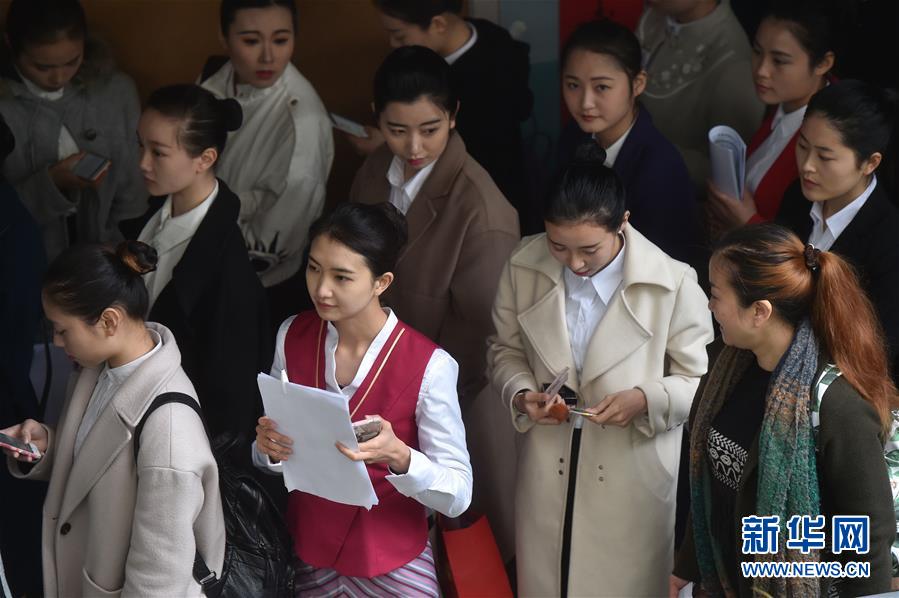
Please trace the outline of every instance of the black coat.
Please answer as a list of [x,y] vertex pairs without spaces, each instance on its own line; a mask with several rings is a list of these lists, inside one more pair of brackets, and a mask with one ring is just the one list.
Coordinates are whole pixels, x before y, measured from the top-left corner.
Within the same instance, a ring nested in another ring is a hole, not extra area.
[[[891,202],[882,184],[878,183],[871,195],[848,226],[836,240],[831,250],[848,260],[857,270],[863,286],[874,305],[885,333],[890,355],[890,360],[894,381],[899,373],[899,296],[899,211]],[[808,240],[813,224],[810,214],[811,203],[802,194],[800,182],[796,181],[785,193],[776,221],[791,229],[804,241]]]
[[520,125],[532,115],[533,95],[529,86],[529,46],[512,38],[504,28],[482,19],[468,19],[476,29],[478,36],[476,43],[451,66],[452,81],[460,103],[456,125],[468,152],[488,173],[509,201],[518,211],[522,223],[537,216],[525,184],[524,158]]
[[[147,319],[165,325],[173,332],[182,355],[182,366],[196,388],[210,434],[212,438],[224,432],[239,433],[249,440],[262,409],[256,378],[258,371],[268,372],[271,365],[274,342],[271,336],[267,303],[263,288],[251,265],[243,238],[237,223],[240,205],[238,197],[219,179],[219,192],[174,270],[172,278],[159,295]],[[145,224],[163,205],[166,197],[150,197],[148,210],[141,218],[122,223],[121,227],[127,238],[136,239]]]

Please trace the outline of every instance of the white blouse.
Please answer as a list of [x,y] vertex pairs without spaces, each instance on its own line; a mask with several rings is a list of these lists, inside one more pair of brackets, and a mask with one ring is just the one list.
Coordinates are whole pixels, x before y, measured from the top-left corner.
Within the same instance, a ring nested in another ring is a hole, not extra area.
[[[386,477],[399,493],[450,517],[457,517],[469,507],[472,494],[472,473],[456,388],[459,364],[445,351],[437,348],[425,369],[415,414],[420,450],[411,449],[411,458],[408,472],[404,474],[389,473]],[[387,321],[367,350],[352,382],[343,388],[337,383],[335,353],[339,340],[336,328],[328,322],[325,348],[325,376],[326,390],[344,395],[349,402],[355,392],[364,382],[376,359],[398,322],[392,311],[386,308]],[[287,332],[296,315],[283,322],[277,334],[276,349],[271,375],[279,378],[286,365],[284,343]],[[282,463],[271,463],[267,456],[258,451],[254,441],[253,446],[253,462],[257,467],[280,473]]]
[[394,156],[388,169],[386,177],[390,186],[390,193],[389,202],[395,206],[401,213],[406,214],[436,164],[436,160],[427,166],[421,169],[409,179],[405,181],[404,163],[401,158]]
[[139,366],[157,352],[162,345],[162,338],[155,330],[148,328],[149,333],[154,343],[154,348],[131,362],[115,368],[109,368],[108,363],[104,365],[90,399],[76,434],[73,454],[77,455],[90,431],[97,421],[102,413],[128,378],[137,370]]
[[326,185],[334,154],[331,122],[321,100],[310,82],[291,64],[270,88],[257,88],[247,85],[235,85],[233,65],[229,62],[201,85],[218,97],[237,99],[243,110],[243,125],[229,135],[225,150],[217,165],[217,174],[240,199],[241,207],[238,221],[253,261],[267,265],[259,274],[264,287],[269,287],[288,279],[300,269],[310,224],[321,214],[325,199]]
[[807,242],[822,251],[828,251],[862,208],[874,190],[877,184],[877,179],[875,174],[870,183],[862,193],[848,205],[825,220],[823,216],[823,202],[812,202],[810,213],[813,225]]
[[782,153],[792,138],[801,127],[807,107],[806,105],[789,113],[785,112],[781,103],[778,107],[771,124],[771,132],[765,139],[747,159],[746,166],[746,187],[753,194],[767,172]]
[[172,216],[172,196],[168,196],[163,205],[150,219],[141,231],[138,240],[154,247],[158,255],[157,269],[143,276],[144,281],[149,293],[151,310],[161,292],[171,280],[174,269],[180,261],[190,241],[208,212],[219,191],[219,184],[217,179],[213,190],[200,204],[187,212],[178,216]]

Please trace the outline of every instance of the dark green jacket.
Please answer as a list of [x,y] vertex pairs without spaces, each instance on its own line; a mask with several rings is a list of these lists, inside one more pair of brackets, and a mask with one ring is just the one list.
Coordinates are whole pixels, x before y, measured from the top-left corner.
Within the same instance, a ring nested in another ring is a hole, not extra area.
[[[870,563],[870,577],[865,579],[842,579],[839,586],[840,596],[859,596],[889,591],[891,575],[891,546],[895,535],[896,525],[891,489],[883,453],[883,440],[881,423],[874,409],[841,375],[828,388],[821,402],[818,438],[817,466],[822,512],[826,517],[826,535],[828,550],[831,545],[830,528],[832,515],[868,515],[870,519],[870,552],[863,556],[850,551],[835,555],[822,552],[821,561],[857,561]],[[736,541],[741,542],[742,517],[756,514],[759,437],[757,433],[748,455],[737,494],[734,524]],[[685,537],[675,559],[674,574],[681,578],[698,582],[700,577],[693,539],[692,521],[688,521]],[[742,579],[739,588],[739,596],[752,597],[751,579]],[[690,420],[691,424],[705,385],[705,377],[698,390]],[[826,596],[831,580],[822,582],[822,596]],[[826,361],[822,359],[815,380],[819,377]],[[742,545],[737,544],[735,554],[741,554]]]

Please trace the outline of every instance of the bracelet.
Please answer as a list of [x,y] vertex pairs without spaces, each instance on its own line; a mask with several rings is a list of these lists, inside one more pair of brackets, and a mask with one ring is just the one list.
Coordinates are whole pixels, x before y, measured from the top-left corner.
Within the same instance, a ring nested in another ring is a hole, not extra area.
[[527,389],[523,389],[516,392],[513,396],[512,400],[512,404],[516,411],[521,414],[527,414],[526,410],[522,409],[519,405],[518,400],[519,396],[523,398],[526,393],[531,391]]

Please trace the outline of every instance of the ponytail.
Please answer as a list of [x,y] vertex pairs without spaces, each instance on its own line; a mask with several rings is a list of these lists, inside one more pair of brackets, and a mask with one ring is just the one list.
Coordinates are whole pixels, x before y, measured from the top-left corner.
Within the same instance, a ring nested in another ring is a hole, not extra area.
[[729,283],[742,307],[748,307],[757,301],[769,300],[776,316],[795,328],[805,319],[809,318],[818,341],[857,392],[874,407],[882,423],[884,434],[888,433],[891,422],[890,409],[898,403],[897,391],[890,374],[883,332],[873,307],[851,266],[836,254],[821,251],[803,243],[796,235],[781,226],[769,223],[742,227],[727,234],[716,247],[713,257],[725,260],[730,276]]
[[890,411],[897,403],[897,390],[891,377],[884,334],[873,305],[860,285],[853,267],[835,253],[824,251],[816,256],[818,264],[814,298],[812,303],[811,318],[815,334],[845,378],[874,408],[882,422],[884,434],[888,432],[892,420]]

